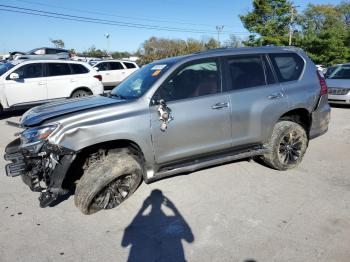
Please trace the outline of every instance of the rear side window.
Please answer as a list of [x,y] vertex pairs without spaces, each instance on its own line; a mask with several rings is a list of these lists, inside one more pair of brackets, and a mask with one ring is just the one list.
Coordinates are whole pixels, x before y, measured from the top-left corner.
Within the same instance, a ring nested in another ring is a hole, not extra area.
[[57,50],[55,49],[46,49],[46,54],[56,54],[57,52]]
[[34,78],[43,77],[42,63],[39,63],[35,64],[28,64],[21,67],[13,72],[18,74],[20,79],[25,79]]
[[124,69],[124,68],[121,63],[117,62],[110,62],[109,64],[110,70],[119,70]]
[[84,74],[89,72],[89,70],[84,66],[80,64],[70,64],[70,65],[72,69],[73,74]]
[[71,73],[70,68],[68,64],[64,63],[48,63],[48,76],[53,76],[70,75]]
[[294,81],[299,79],[302,73],[304,66],[304,62],[302,58],[298,55],[294,53],[284,53],[280,54],[271,54],[269,55],[271,59],[274,68],[277,75],[278,80],[281,82]]
[[229,57],[227,61],[228,61],[228,65],[229,73],[231,77],[232,85],[231,89],[242,89],[259,86],[266,85],[266,81],[265,76],[263,64],[260,56],[248,56],[246,57],[241,56],[237,57]]
[[126,62],[123,62],[127,69],[131,69],[136,68],[135,64]]

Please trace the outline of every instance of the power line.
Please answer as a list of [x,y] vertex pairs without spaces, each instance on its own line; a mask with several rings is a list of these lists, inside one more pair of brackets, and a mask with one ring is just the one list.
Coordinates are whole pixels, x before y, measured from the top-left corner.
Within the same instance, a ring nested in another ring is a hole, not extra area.
[[[131,20],[135,20],[153,22],[159,22],[171,24],[177,24],[188,25],[205,27],[209,27],[213,28],[216,26],[214,25],[198,23],[186,22],[178,20],[155,19],[154,18],[136,17],[128,16],[117,14],[113,14],[109,13],[92,11],[88,10],[69,8],[64,7],[45,3],[29,1],[25,0],[14,0],[17,1],[22,2],[24,3],[37,5],[51,7],[60,9],[65,10],[73,11],[81,13],[83,12],[86,13],[113,17],[117,17]],[[230,28],[233,26],[227,25],[225,25],[226,28]]]
[[[0,10],[10,12],[16,13],[20,13],[30,15],[66,20],[91,23],[98,24],[111,25],[118,26],[135,28],[144,29],[148,29],[165,31],[182,32],[192,33],[211,34],[217,33],[213,31],[207,31],[203,30],[193,29],[174,27],[168,27],[149,25],[145,24],[133,23],[129,23],[120,21],[101,19],[89,17],[70,15],[55,12],[51,12],[35,9],[26,8],[7,5],[0,5],[0,7],[5,7]],[[238,34],[247,34],[245,33],[235,33]]]

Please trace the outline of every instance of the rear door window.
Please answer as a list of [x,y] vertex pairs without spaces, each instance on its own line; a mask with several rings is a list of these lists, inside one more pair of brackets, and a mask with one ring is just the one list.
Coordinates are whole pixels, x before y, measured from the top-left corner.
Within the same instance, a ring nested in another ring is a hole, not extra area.
[[70,75],[71,73],[71,71],[69,65],[66,63],[48,63],[48,76],[55,76]]
[[80,64],[70,64],[73,74],[84,74],[89,72],[89,70],[84,66]]
[[282,53],[280,54],[271,54],[269,55],[270,57],[279,81],[280,82],[285,82],[298,80],[300,77],[304,68],[304,60],[298,55],[294,53]]
[[124,69],[123,65],[119,62],[109,62],[109,67],[110,69],[108,70],[120,70]]
[[266,80],[263,63],[260,55],[256,56],[246,56],[228,57],[227,59],[229,74],[231,78],[231,89],[242,89],[254,87],[259,86],[266,86]]
[[136,68],[135,64],[126,62],[123,62],[127,69],[131,69]]

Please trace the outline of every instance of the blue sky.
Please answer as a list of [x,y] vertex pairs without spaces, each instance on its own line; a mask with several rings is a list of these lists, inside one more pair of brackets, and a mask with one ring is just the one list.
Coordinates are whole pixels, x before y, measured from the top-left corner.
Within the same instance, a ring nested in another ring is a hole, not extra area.
[[[28,51],[36,47],[51,45],[49,39],[63,39],[67,48],[73,48],[79,51],[85,50],[94,45],[98,48],[107,49],[106,33],[110,34],[109,46],[111,51],[136,51],[145,40],[152,36],[183,39],[192,38],[201,39],[212,36],[216,37],[215,30],[215,25],[225,25],[225,34],[221,35],[221,40],[225,40],[231,32],[242,38],[246,37],[247,33],[238,16],[247,12],[252,9],[252,1],[242,0],[238,1],[220,0],[213,1],[205,0],[132,0],[128,1],[112,0],[89,0],[0,0],[0,5],[9,5],[23,8],[27,8],[72,15],[143,25],[177,28],[193,31],[201,31],[200,33],[190,32],[179,32],[154,30],[81,22],[60,20],[52,18],[0,11],[3,31],[0,35],[0,54],[15,50]],[[336,4],[342,1],[330,0],[312,0],[306,1],[294,0],[294,4],[300,6],[297,10],[302,11],[309,3],[318,4]]]

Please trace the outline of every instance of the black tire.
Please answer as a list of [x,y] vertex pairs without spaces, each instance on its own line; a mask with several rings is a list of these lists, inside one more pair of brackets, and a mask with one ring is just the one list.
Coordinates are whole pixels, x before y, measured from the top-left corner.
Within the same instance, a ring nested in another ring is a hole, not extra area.
[[109,151],[107,155],[100,160],[92,164],[85,170],[83,175],[77,185],[74,198],[76,207],[84,214],[92,214],[103,209],[110,209],[119,205],[135,192],[142,181],[142,168],[136,156],[131,153],[128,149],[114,149]]
[[280,170],[286,170],[294,168],[300,164],[302,160],[308,146],[308,137],[304,128],[300,124],[290,121],[279,121],[275,126],[270,140],[268,145],[271,150],[271,152],[262,156],[263,161],[269,166],[275,169]]
[[71,98],[77,98],[84,97],[92,95],[92,93],[86,90],[80,89],[75,91],[74,91],[71,96]]

